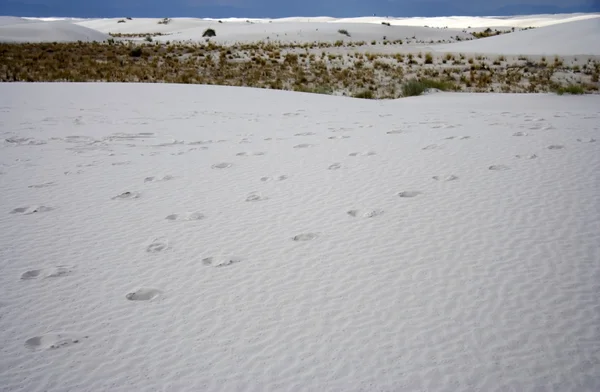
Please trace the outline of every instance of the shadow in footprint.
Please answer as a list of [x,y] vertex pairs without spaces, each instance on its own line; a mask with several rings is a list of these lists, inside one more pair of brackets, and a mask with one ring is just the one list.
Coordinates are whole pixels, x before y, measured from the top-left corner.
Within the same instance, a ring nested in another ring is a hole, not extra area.
[[219,163],[211,165],[212,168],[215,169],[224,169],[232,167],[232,165],[231,163],[223,162],[224,163]]
[[162,291],[152,288],[141,288],[133,292],[126,294],[126,299],[132,301],[150,301],[162,295]]
[[41,279],[62,277],[66,276],[72,273],[72,268],[65,266],[58,266],[56,267],[46,268],[29,270],[25,272],[21,276],[21,280],[28,280]]
[[316,239],[318,236],[318,234],[314,233],[302,233],[304,234],[300,234],[293,237],[291,238],[295,241],[310,241]]
[[397,195],[402,198],[413,198],[418,196],[422,194],[422,192],[418,191],[405,191],[397,193],[399,194]]
[[351,210],[347,211],[347,214],[353,217],[373,218],[382,215],[385,211],[381,209],[374,209],[372,210],[363,210],[365,211],[357,210]]
[[148,246],[147,244],[146,251],[149,253],[156,253],[161,252],[168,249],[169,248],[169,244],[167,240],[163,239],[154,239]]
[[137,192],[132,192],[128,191],[118,195],[111,198],[113,200],[129,200],[136,199],[140,197],[140,194]]
[[510,167],[509,167],[505,165],[493,165],[488,167],[488,169],[492,171],[503,171],[510,170]]
[[67,347],[76,344],[80,343],[83,339],[87,339],[89,336],[82,336],[80,337],[74,334],[64,333],[58,333],[54,334],[49,334],[38,336],[33,337],[26,340],[24,345],[27,348],[34,351],[45,350],[50,350]]
[[242,262],[242,258],[232,257],[226,257],[221,256],[217,257],[209,257],[202,259],[202,264],[206,266],[214,267],[218,268],[228,266]]

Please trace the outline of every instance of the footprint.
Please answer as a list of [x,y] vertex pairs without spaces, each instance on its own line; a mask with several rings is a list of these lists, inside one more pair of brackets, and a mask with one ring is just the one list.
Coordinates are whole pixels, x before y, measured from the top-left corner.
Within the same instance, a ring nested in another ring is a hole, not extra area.
[[578,142],[587,143],[591,143],[596,142],[596,139],[590,138],[586,138],[582,139],[577,139]]
[[533,154],[529,155],[516,155],[517,158],[530,159],[536,159],[537,157],[537,155],[536,154]]
[[332,136],[328,137],[328,139],[333,140],[347,139],[351,137],[349,136],[341,135],[343,136]]
[[398,196],[402,198],[412,198],[422,194],[422,192],[418,191],[404,191],[398,193]]
[[247,202],[255,202],[268,200],[268,198],[257,193],[252,193],[248,195],[245,200]]
[[232,164],[230,163],[222,162],[224,163],[213,164],[211,167],[214,169],[224,169],[232,167]]
[[116,162],[112,163],[112,166],[120,166],[127,165],[131,164],[131,161],[124,161],[120,162]]
[[304,144],[299,144],[293,147],[293,148],[298,149],[309,148],[314,146],[313,144],[309,144],[303,143]]
[[165,176],[161,178],[153,177],[155,176],[147,177],[144,180],[145,184],[147,182],[159,182],[168,181],[174,179],[174,177],[170,175],[165,175]]
[[347,214],[353,217],[356,217],[361,216],[365,218],[371,218],[379,216],[383,214],[385,210],[379,209],[375,209],[371,210],[367,210],[363,211],[359,210],[351,210],[347,211]]
[[28,186],[28,188],[36,188],[36,189],[49,187],[57,185],[53,182],[46,182],[48,183],[37,184]]
[[72,269],[66,266],[56,266],[56,267],[37,269],[29,270],[25,272],[21,275],[21,280],[28,280],[41,279],[63,277],[72,274]]
[[283,181],[289,178],[288,177],[287,175],[281,175],[277,177],[268,177],[270,176],[261,177],[260,181],[261,180],[263,182],[269,182],[274,180],[277,181]]
[[520,131],[513,133],[512,137],[513,136],[518,137],[524,136],[526,136],[529,135],[525,132]]
[[241,153],[237,153],[236,156],[262,156],[267,154],[264,152],[257,152],[253,153],[249,152],[239,152]]
[[428,145],[422,148],[422,150],[429,150],[440,149],[441,147],[439,145],[435,144],[430,144],[432,145]]
[[167,216],[166,218],[167,220],[176,221],[195,221],[205,219],[205,215],[199,212],[194,212],[183,215],[173,214]]
[[62,348],[70,346],[76,344],[80,343],[83,339],[87,339],[89,337],[87,336],[80,337],[73,334],[65,333],[59,333],[55,334],[48,334],[34,337],[30,338],[25,341],[25,347],[31,350],[39,351],[40,350],[48,350]]
[[562,149],[565,147],[562,145],[551,145],[547,147],[547,149],[552,150],[557,150]]
[[403,134],[408,132],[404,130],[403,130],[392,130],[385,133],[390,134]]
[[488,169],[494,171],[503,171],[511,169],[508,166],[504,165],[492,165],[491,167],[490,165]]
[[148,246],[147,244],[146,251],[149,253],[157,253],[165,250],[169,248],[169,244],[167,240],[161,238],[157,238],[152,241]]
[[294,236],[292,239],[295,241],[310,241],[317,238],[318,236],[318,234],[314,233],[305,233]]
[[376,152],[370,151],[366,151],[368,152],[354,152],[349,154],[349,156],[354,156],[352,157],[359,156],[372,156],[376,155]]
[[206,266],[217,267],[217,268],[222,267],[228,266],[234,264],[239,263],[243,260],[242,259],[235,257],[229,257],[220,256],[216,257],[209,257],[202,259],[202,264]]
[[301,132],[303,133],[298,133],[293,136],[307,136],[316,135],[316,133],[312,132]]
[[24,207],[20,207],[16,208],[11,211],[11,214],[15,214],[30,215],[36,213],[40,213],[52,211],[55,208],[44,206],[28,206]]
[[331,164],[328,168],[328,170],[337,170],[341,168],[341,163],[335,163]]
[[132,301],[150,301],[160,296],[163,293],[160,290],[151,288],[141,288],[133,292],[126,294],[126,299]]
[[446,182],[458,180],[459,177],[458,177],[454,175],[450,175],[446,176],[434,176],[431,178],[437,181],[444,181]]
[[459,141],[460,140],[467,140],[471,138],[471,136],[467,136],[469,135],[465,136],[460,137]]
[[140,194],[137,192],[132,192],[128,191],[116,196],[115,196],[110,199],[115,200],[121,200],[132,199],[136,199],[140,197]]

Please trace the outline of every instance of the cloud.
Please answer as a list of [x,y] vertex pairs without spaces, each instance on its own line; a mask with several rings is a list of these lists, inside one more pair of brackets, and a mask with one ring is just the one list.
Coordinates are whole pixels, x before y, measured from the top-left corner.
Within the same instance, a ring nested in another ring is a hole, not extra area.
[[320,16],[346,17],[372,15],[407,16],[468,16],[581,12],[600,12],[600,0],[499,0],[488,2],[477,0],[306,0],[295,1],[275,0],[89,0],[82,1],[69,0],[0,0],[0,14],[22,16],[55,16],[110,17],[130,16],[145,17],[183,16],[192,17],[257,17]]

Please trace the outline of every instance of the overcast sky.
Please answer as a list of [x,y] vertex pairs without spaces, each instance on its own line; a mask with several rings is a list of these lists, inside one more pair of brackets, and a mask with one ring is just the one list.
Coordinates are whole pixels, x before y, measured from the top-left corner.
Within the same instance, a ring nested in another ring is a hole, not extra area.
[[344,17],[375,15],[404,17],[402,16],[503,15],[547,13],[600,12],[600,0],[407,0],[0,0],[0,15],[25,16],[119,17],[127,16],[136,17],[213,17],[217,18],[234,17],[252,17],[321,16]]

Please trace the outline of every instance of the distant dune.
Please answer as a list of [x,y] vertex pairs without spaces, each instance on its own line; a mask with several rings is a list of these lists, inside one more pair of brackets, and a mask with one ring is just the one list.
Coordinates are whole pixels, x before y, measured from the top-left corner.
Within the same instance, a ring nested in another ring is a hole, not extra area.
[[101,32],[78,25],[68,21],[35,21],[16,18],[0,18],[0,42],[65,42],[88,41],[105,41],[109,36]]
[[[600,55],[600,14],[561,14],[557,15],[535,15],[504,17],[462,17],[404,18],[380,17],[337,18],[327,17],[293,17],[278,19],[249,19],[231,18],[225,19],[173,18],[164,23],[160,18],[109,18],[103,19],[47,18],[28,18],[0,17],[0,42],[51,42],[104,41],[112,34],[161,34],[153,39],[159,41],[181,41],[204,42],[203,34],[207,28],[214,28],[218,34],[210,40],[222,44],[244,43],[261,41],[266,42],[300,43],[307,42],[364,41],[403,40],[403,45],[372,47],[381,52],[427,51],[527,55]],[[514,33],[474,40],[471,33],[486,28],[505,30],[515,29]],[[519,30],[529,26],[536,29],[524,31]],[[348,34],[339,33],[345,30]]]
[[540,55],[600,55],[600,18],[573,21],[531,30],[519,31],[514,33],[465,42],[461,42],[437,46],[433,49],[437,51],[481,53],[490,53]]

